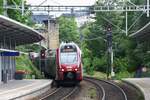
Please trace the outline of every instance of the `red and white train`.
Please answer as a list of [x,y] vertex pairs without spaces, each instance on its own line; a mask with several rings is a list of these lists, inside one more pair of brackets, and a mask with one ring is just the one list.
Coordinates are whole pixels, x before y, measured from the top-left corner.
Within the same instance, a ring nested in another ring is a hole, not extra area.
[[81,51],[79,47],[75,43],[71,42],[72,43],[61,43],[59,47],[56,51],[56,76],[55,81],[56,79],[57,83],[67,81],[71,81],[77,83],[81,81],[83,77],[82,74],[83,74],[82,71],[82,66],[81,55]]

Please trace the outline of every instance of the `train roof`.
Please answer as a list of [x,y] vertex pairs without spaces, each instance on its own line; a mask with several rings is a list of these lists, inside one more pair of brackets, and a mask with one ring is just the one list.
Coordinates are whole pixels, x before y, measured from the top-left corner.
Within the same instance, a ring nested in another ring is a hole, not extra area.
[[77,44],[73,42],[69,42],[65,43],[67,42],[63,42],[59,45],[61,46],[62,45],[77,45]]
[[72,42],[67,42],[69,43],[63,42],[60,44],[60,49],[62,46],[69,45],[73,45],[77,48],[80,53],[82,53],[79,47],[76,43]]

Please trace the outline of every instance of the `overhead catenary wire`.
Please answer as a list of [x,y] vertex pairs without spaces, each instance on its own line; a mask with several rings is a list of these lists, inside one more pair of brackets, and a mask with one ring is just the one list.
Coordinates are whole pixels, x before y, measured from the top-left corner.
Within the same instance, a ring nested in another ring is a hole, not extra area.
[[48,0],[45,0],[41,2],[38,6],[42,5]]
[[60,3],[54,0],[50,0],[59,5],[62,5]]
[[144,13],[143,11],[142,14],[136,18],[136,19],[128,29],[128,31],[135,25],[137,21],[141,18]]
[[102,19],[103,19],[115,27],[120,30],[124,33],[125,33],[127,32],[116,25],[114,24],[109,20],[101,15]]
[[128,2],[134,6],[137,7],[137,5],[130,1],[130,0],[126,1]]
[[[42,1],[37,7],[33,8],[36,9],[40,6],[44,4],[47,0]],[[24,15],[30,14],[29,13],[27,13],[31,11],[26,11],[26,13]]]
[[83,40],[87,41],[98,40],[96,39],[101,39],[106,42],[108,41],[100,36],[98,37],[92,38],[86,39],[88,38],[84,38]]

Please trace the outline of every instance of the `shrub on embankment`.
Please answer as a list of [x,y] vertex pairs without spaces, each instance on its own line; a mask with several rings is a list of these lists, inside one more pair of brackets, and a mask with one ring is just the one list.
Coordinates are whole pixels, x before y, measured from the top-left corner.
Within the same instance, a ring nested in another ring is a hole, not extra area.
[[28,55],[21,55],[18,57],[16,57],[16,70],[22,70],[26,72],[26,78],[33,78],[31,77],[35,75],[35,78],[42,78],[42,75],[41,75],[39,70],[35,67],[29,58]]

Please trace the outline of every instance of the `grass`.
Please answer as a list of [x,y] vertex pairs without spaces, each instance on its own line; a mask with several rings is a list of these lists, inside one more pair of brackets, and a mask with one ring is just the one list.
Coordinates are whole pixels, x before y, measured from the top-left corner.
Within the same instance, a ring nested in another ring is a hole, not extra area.
[[92,99],[96,98],[97,94],[96,93],[96,89],[94,88],[90,88],[88,91],[88,97]]
[[97,78],[98,79],[106,79],[107,78],[106,74],[102,72],[94,71],[93,75],[89,75],[86,73],[84,73],[84,76],[88,76]]

